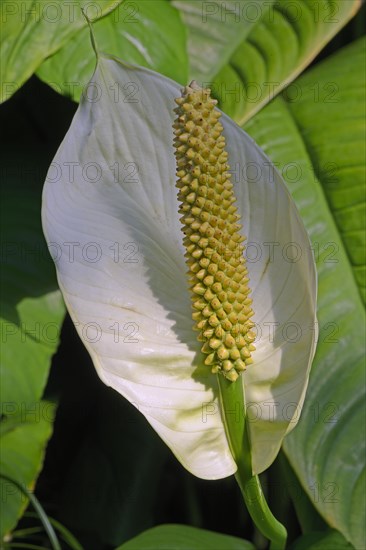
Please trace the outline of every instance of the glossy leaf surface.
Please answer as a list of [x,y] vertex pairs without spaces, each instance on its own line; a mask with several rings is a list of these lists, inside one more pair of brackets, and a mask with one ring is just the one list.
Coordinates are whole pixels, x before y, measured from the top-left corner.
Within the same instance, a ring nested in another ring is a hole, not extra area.
[[[298,0],[291,2],[278,0],[266,11],[247,37],[238,47],[231,57],[229,63],[220,69],[213,78],[212,89],[220,101],[220,107],[239,124],[243,124],[298,76],[333,37],[349,20],[361,6],[360,0]],[[289,87],[288,93],[295,93],[296,88]]]

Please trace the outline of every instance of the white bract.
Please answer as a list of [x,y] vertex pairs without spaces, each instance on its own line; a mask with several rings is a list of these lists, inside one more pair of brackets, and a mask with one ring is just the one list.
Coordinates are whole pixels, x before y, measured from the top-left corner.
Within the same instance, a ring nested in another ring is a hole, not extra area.
[[[137,407],[185,467],[195,475],[207,479],[222,478],[235,473],[236,465],[230,451],[219,406],[217,377],[203,363],[203,356],[194,331],[178,208],[173,143],[174,99],[181,95],[180,85],[146,69],[129,67],[115,59],[100,55],[94,76],[86,91],[70,128],[49,170],[43,194],[43,228],[56,264],[58,279],[69,312],[103,382],[116,390]],[[255,343],[254,361],[237,382],[244,384],[252,451],[253,473],[260,473],[272,463],[286,434],[298,421],[315,349],[316,329],[316,274],[309,240],[296,208],[279,175],[259,147],[226,115],[222,119],[237,203],[247,241],[246,251],[258,337]],[[243,415],[243,403],[238,403],[232,414]]]

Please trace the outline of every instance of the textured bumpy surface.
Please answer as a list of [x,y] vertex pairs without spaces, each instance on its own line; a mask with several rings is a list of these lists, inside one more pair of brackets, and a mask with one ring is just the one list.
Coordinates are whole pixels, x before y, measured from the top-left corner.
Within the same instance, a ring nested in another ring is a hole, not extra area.
[[177,117],[174,126],[177,167],[177,183],[183,227],[186,262],[189,268],[189,279],[193,302],[195,329],[200,331],[198,339],[203,342],[202,352],[206,354],[205,364],[209,365],[214,373],[220,372],[231,381],[236,381],[240,372],[253,362],[251,352],[255,349],[253,342],[256,336],[251,329],[255,324],[250,320],[253,314],[244,255],[243,237],[239,234],[240,227],[230,175],[222,124],[218,121],[222,113],[215,109],[216,101],[210,97],[210,90],[199,88],[194,82],[183,90],[182,97],[175,100],[178,106],[175,110]]

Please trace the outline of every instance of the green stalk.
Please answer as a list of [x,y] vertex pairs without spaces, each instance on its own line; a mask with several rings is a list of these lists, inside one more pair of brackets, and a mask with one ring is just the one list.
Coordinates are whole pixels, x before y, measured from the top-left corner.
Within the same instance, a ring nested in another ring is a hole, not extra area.
[[218,375],[222,413],[226,432],[233,456],[238,468],[235,476],[249,513],[255,525],[262,534],[271,541],[270,550],[284,550],[286,545],[287,533],[285,528],[272,514],[265,499],[258,476],[253,476],[251,458],[250,443],[245,411],[245,398],[242,381],[230,382],[222,376]]

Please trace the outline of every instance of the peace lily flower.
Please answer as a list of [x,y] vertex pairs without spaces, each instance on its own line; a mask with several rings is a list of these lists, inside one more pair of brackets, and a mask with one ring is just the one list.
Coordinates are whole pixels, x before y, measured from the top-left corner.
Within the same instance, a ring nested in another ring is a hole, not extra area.
[[[226,433],[219,397],[219,378],[225,373],[244,389],[254,474],[259,474],[271,464],[279,450],[283,438],[298,422],[315,347],[316,276],[309,239],[293,202],[279,174],[258,146],[228,116],[221,115],[224,143],[219,131],[216,137],[227,152],[226,174],[231,170],[232,196],[214,197],[212,207],[219,218],[235,201],[232,236],[241,256],[230,276],[234,281],[238,272],[244,273],[247,290],[240,299],[225,297],[224,303],[245,303],[246,319],[238,320],[240,338],[241,324],[247,323],[239,353],[231,354],[230,338],[221,359],[217,360],[223,334],[210,332],[216,325],[206,325],[201,306],[192,321],[191,285],[196,286],[193,303],[210,288],[209,281],[188,280],[186,260],[190,267],[201,258],[191,256],[189,222],[184,204],[196,203],[202,208],[202,197],[183,191],[188,148],[195,146],[193,126],[186,136],[184,111],[189,111],[196,100],[187,96],[175,103],[182,94],[180,85],[156,73],[142,68],[127,66],[115,58],[99,55],[97,67],[68,132],[49,170],[44,188],[42,217],[45,235],[56,262],[58,280],[69,312],[103,382],[117,391],[137,407],[185,467],[196,476],[206,479],[222,478],[234,474],[237,468]],[[229,414],[242,416],[244,403],[237,402]],[[213,106],[201,116],[213,117],[218,124],[218,111]],[[221,201],[221,215],[214,204]],[[173,124],[178,138],[174,146]],[[212,155],[219,155],[211,142]],[[202,227],[196,223],[195,230],[198,235]],[[194,154],[203,152],[199,143]],[[199,272],[196,264],[190,276]],[[184,245],[182,229],[187,233]],[[226,163],[226,154],[219,162]],[[252,330],[258,335],[253,341]]]

